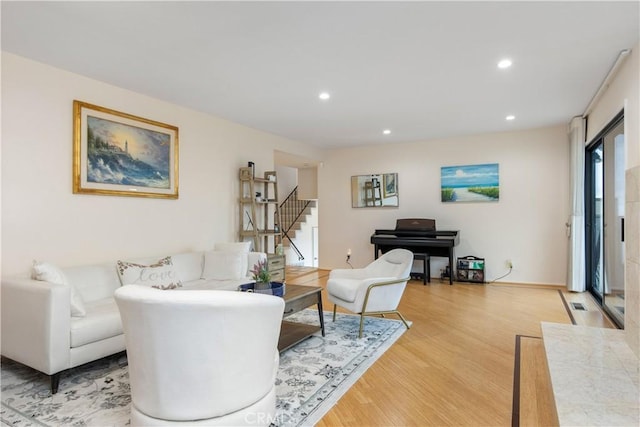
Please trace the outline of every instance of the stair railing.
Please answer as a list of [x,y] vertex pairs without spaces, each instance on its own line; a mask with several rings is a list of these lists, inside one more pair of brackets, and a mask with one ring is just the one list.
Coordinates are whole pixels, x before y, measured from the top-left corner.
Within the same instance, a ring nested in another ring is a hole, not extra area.
[[282,225],[283,238],[287,238],[290,242],[290,246],[294,251],[298,257],[299,261],[304,260],[304,257],[298,247],[294,243],[289,233],[311,202],[308,200],[302,200],[298,199],[297,185],[280,205],[281,227]]

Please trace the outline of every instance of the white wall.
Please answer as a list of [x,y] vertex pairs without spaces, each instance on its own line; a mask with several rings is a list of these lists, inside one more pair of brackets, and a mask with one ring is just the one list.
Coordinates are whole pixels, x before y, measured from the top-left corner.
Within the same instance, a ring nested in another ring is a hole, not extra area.
[[[139,94],[3,52],[2,65],[2,274],[10,274],[27,271],[33,259],[49,260],[64,266],[143,256],[163,255],[179,251],[211,249],[215,242],[237,240],[238,216],[238,168],[254,160],[258,174],[274,168],[274,149],[310,158],[320,159],[320,152],[311,146],[254,130],[222,119]],[[179,200],[170,200],[72,194],[72,103],[75,99],[178,126],[180,150]]]
[[591,141],[619,112],[625,109],[625,137],[627,141],[626,161],[628,168],[640,165],[640,78],[640,44],[636,44],[606,90],[595,104],[588,116],[587,141]]
[[318,198],[318,185],[317,180],[318,174],[317,167],[307,167],[299,169],[299,198],[305,200],[313,200]]
[[296,186],[298,178],[298,169],[296,168],[275,164],[275,168],[277,175],[278,185],[279,201],[281,204]]
[[636,44],[631,53],[600,99],[595,105],[588,119],[589,126],[587,140],[591,141],[610,121],[616,114],[624,108],[625,113],[626,167],[625,240],[625,338],[636,355],[640,356],[640,76],[640,44]]
[[[347,248],[352,248],[352,264],[357,267],[367,265],[373,258],[373,247],[369,238],[376,228],[393,229],[397,218],[419,217],[436,219],[438,229],[460,230],[460,243],[456,250],[456,256],[473,255],[486,258],[486,279],[493,279],[507,272],[506,259],[514,262],[514,271],[504,281],[549,284],[565,284],[567,255],[566,223],[569,212],[569,147],[565,125],[519,132],[500,133],[411,143],[330,150],[319,172],[319,197],[324,207],[320,211],[320,268],[344,267]],[[440,167],[483,163],[499,163],[500,181],[500,201],[491,203],[441,203],[440,198]],[[351,208],[350,179],[352,175],[376,173],[381,172],[398,172],[399,208]],[[445,263],[441,257],[432,260],[432,276],[436,276]]]

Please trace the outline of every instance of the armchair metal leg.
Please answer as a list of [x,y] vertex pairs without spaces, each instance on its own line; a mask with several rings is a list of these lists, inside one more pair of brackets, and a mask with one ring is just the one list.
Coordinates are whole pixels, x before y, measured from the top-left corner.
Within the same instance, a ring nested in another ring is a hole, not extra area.
[[[402,321],[409,330],[410,327],[405,319],[398,310],[394,310],[371,312],[366,312],[368,301],[372,290],[377,287],[391,285],[405,281],[409,281],[410,277],[406,278],[389,281],[370,284],[365,294],[362,311],[360,314],[361,317],[360,322],[359,334],[359,338],[362,338],[363,330],[364,318],[365,314],[372,315],[380,315],[384,318],[384,314],[389,314],[393,313],[398,314]],[[335,305],[334,308],[335,311]]]
[[402,314],[398,311],[396,311],[396,313],[400,318],[405,325],[407,329],[410,329],[410,326]]
[[[397,314],[409,330],[410,326],[402,315],[396,310],[385,310],[373,312],[367,312],[367,307],[370,295],[372,290],[378,287],[383,286],[393,285],[408,281],[410,277],[399,279],[397,279],[381,282],[374,283],[368,286],[365,295],[360,316],[359,333],[358,337],[363,338],[364,320],[365,315],[380,315],[384,318],[386,314]],[[336,316],[337,304],[334,304],[333,311],[333,320],[335,323]]]
[[364,318],[365,314],[368,315],[381,315],[383,318],[385,314],[397,314],[408,330],[409,328],[410,330],[410,326],[404,317],[399,311],[395,310],[391,311],[375,312],[363,312],[359,315],[361,316],[360,321],[359,338],[362,338]]

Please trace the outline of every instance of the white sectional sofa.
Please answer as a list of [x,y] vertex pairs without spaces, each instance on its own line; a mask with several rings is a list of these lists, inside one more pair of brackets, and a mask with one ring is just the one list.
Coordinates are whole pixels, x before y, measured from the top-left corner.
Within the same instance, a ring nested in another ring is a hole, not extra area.
[[153,287],[189,289],[237,290],[239,285],[254,282],[250,273],[251,268],[261,259],[266,259],[266,254],[240,249],[240,243],[216,244],[216,250],[208,252],[194,252],[175,254],[169,257],[140,259],[85,266],[60,268],[44,263],[35,263],[32,276],[2,278],[1,289],[1,355],[33,368],[51,376],[52,394],[57,392],[61,372],[66,370],[125,350],[125,341],[119,312],[114,299],[115,290],[125,284],[139,284],[152,285],[156,282],[168,282],[170,286],[159,285]]

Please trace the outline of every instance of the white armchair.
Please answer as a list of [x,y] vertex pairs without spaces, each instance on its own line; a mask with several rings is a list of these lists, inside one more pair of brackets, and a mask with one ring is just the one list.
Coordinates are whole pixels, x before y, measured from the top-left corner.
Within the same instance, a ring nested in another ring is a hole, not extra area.
[[329,300],[334,303],[333,314],[334,322],[338,305],[348,310],[361,315],[359,337],[362,338],[364,315],[372,315],[397,314],[408,329],[410,327],[403,316],[397,309],[409,278],[413,260],[413,252],[403,249],[395,249],[386,253],[366,267],[359,269],[337,269],[331,271],[327,285],[327,289]]
[[275,382],[279,359],[277,347],[284,307],[284,299],[268,295],[239,292],[204,290],[160,290],[137,285],[126,285],[114,293],[121,314],[126,343],[131,391],[131,426],[186,425],[228,426],[245,425],[268,425],[275,420]]

